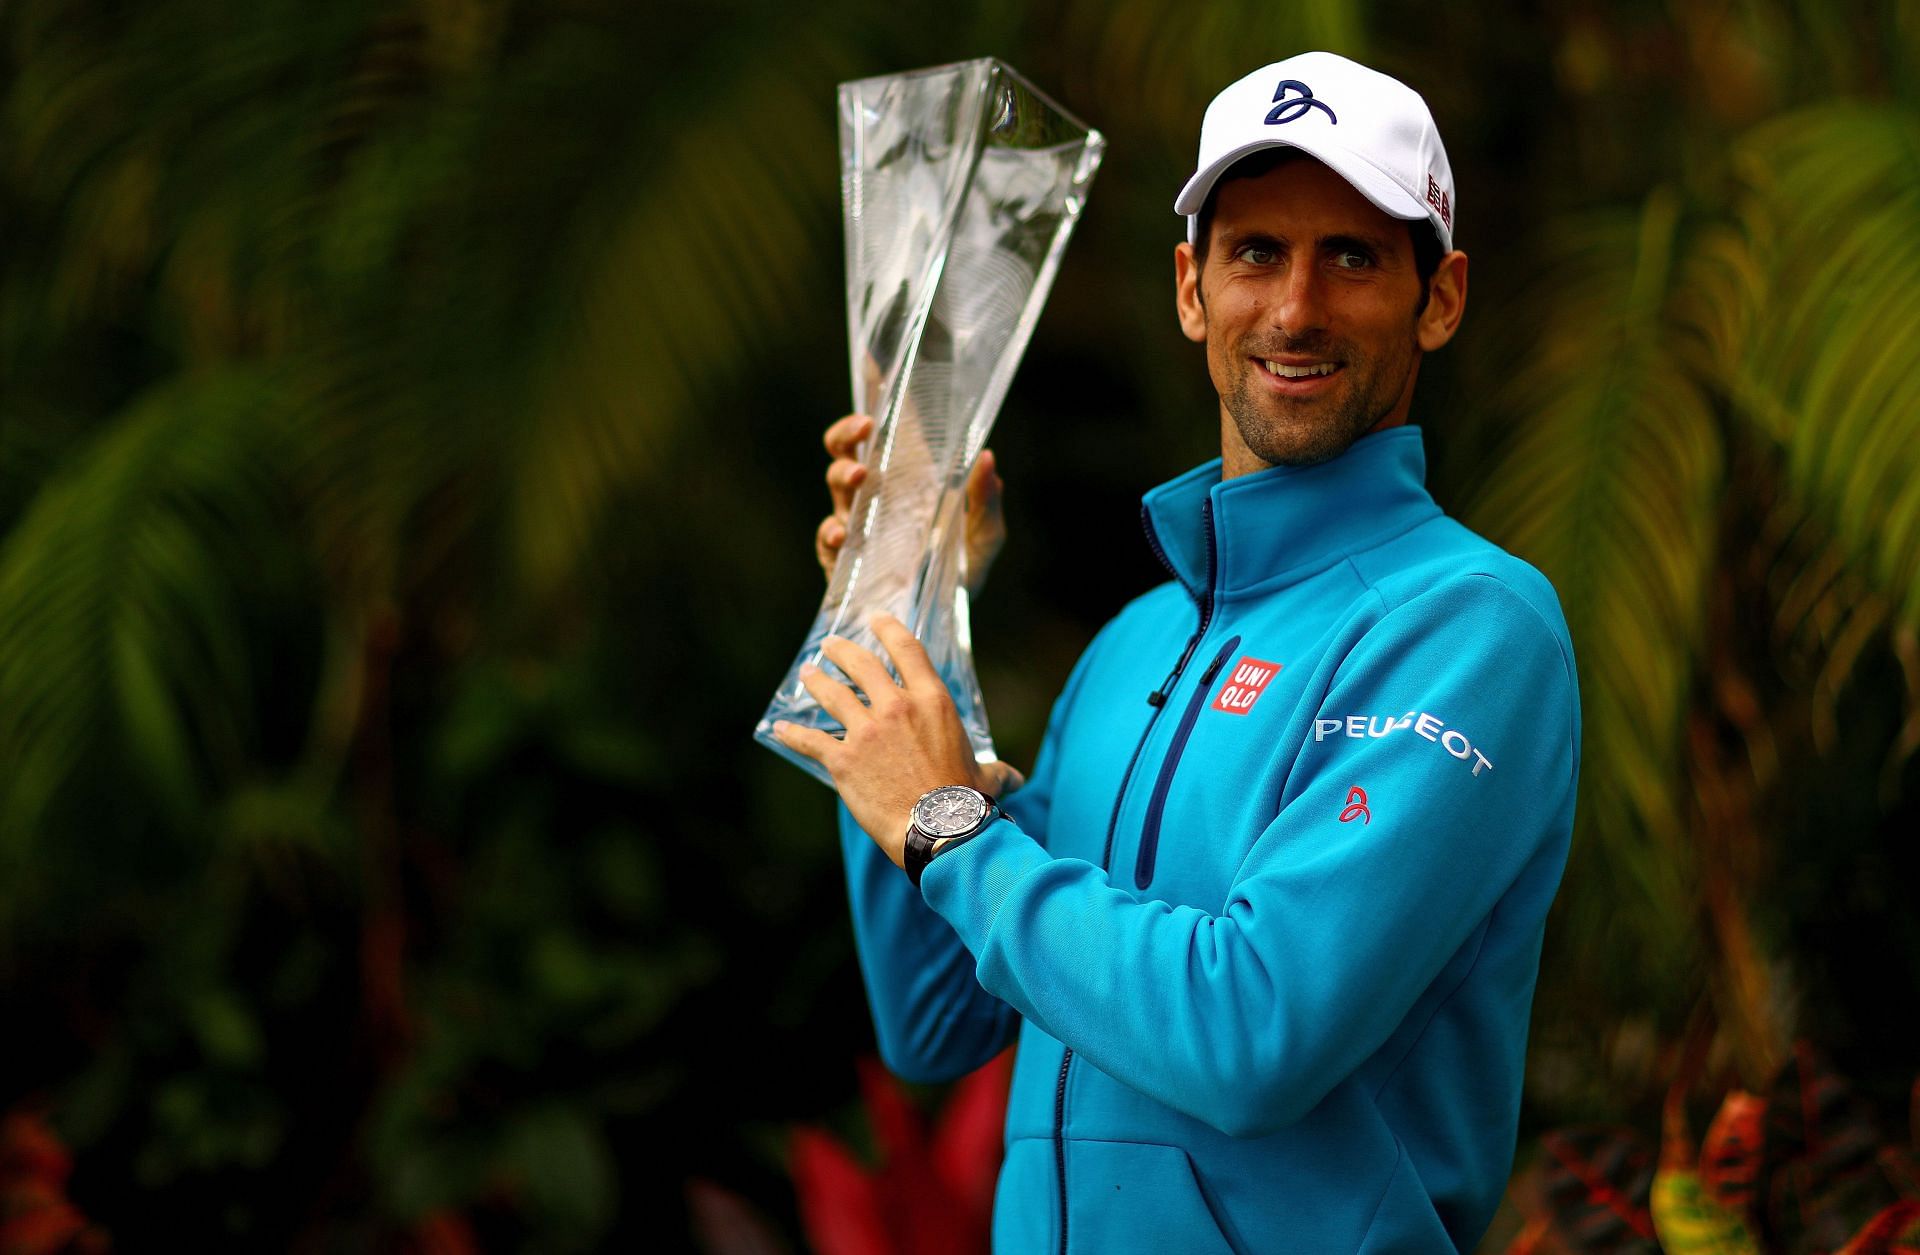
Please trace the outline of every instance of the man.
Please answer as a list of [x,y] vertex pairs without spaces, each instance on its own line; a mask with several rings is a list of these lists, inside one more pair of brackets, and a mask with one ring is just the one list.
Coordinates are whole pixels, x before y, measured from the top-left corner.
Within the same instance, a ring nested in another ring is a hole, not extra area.
[[[876,621],[902,683],[865,649],[836,641],[826,654],[872,702],[820,672],[807,685],[848,728],[844,740],[789,726],[785,743],[824,762],[840,787],[852,913],[882,1054],[904,1076],[931,1081],[964,1074],[1019,1037],[993,1231],[997,1251],[1470,1251],[1484,1234],[1511,1169],[1528,1019],[1545,917],[1565,864],[1580,738],[1573,654],[1555,595],[1541,574],[1448,519],[1425,491],[1421,431],[1406,424],[1421,355],[1448,343],[1465,309],[1467,258],[1454,248],[1451,169],[1423,100],[1401,83],[1328,53],[1306,53],[1258,71],[1223,91],[1205,113],[1197,172],[1175,202],[1189,235],[1175,250],[1176,309],[1183,333],[1204,345],[1220,404],[1222,456],[1145,496],[1146,537],[1174,579],[1133,602],[1098,634],[1059,697],[1031,780],[1002,813],[978,798],[1017,782],[975,762],[940,681],[903,626]],[[830,431],[837,502],[857,483],[857,418]],[[983,506],[998,492],[990,467],[972,485]],[[823,560],[842,539],[830,518],[820,533]]]

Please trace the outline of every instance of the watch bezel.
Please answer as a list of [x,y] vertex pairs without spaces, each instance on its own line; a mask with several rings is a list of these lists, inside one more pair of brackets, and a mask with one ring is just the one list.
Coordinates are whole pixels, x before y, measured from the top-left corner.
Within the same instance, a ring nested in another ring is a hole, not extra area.
[[[930,790],[915,803],[913,824],[935,841],[969,834],[978,830],[991,812],[991,804],[985,795],[970,786],[950,785]],[[963,795],[971,802],[972,812],[970,817],[955,819],[937,819],[932,808],[937,801],[950,795]]]

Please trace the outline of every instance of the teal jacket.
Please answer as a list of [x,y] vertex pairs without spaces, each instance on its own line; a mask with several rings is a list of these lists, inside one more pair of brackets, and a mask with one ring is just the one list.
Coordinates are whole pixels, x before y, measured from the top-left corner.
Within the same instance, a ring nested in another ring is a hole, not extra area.
[[1005,800],[1010,816],[929,864],[919,892],[844,815],[841,825],[856,939],[883,1059],[905,1078],[933,1082],[967,1073],[1019,1037],[993,1229],[997,1252],[1434,1252],[1472,1250],[1487,1228],[1511,1170],[1528,1025],[1545,919],[1565,864],[1573,816],[1580,732],[1574,656],[1556,596],[1542,574],[1446,517],[1425,489],[1421,430],[1402,426],[1364,437],[1332,462],[1221,480],[1217,461],[1163,485],[1143,499],[1147,538],[1175,579],[1135,600],[1097,635],[1060,695],[1028,786]]

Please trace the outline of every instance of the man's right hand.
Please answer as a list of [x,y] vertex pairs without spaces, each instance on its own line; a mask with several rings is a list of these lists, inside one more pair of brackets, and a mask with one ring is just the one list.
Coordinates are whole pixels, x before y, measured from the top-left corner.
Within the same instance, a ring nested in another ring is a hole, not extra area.
[[[869,470],[855,458],[857,447],[874,430],[871,417],[856,414],[841,418],[828,428],[823,441],[831,459],[826,476],[834,510],[816,529],[816,556],[829,582],[839,553],[846,541],[852,501]],[[968,593],[975,598],[980,594],[988,571],[1006,538],[1002,499],[1003,486],[991,450],[982,449],[966,484]]]

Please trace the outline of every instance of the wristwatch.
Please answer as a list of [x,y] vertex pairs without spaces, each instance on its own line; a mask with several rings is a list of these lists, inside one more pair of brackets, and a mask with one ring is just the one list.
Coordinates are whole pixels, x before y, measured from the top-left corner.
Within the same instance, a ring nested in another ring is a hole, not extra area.
[[918,888],[924,868],[935,856],[976,836],[1003,813],[994,798],[968,786],[951,785],[935,788],[922,795],[914,806],[905,844],[904,867],[912,883]]

